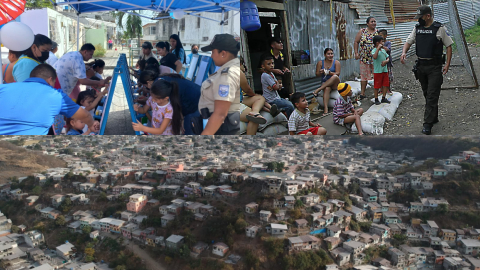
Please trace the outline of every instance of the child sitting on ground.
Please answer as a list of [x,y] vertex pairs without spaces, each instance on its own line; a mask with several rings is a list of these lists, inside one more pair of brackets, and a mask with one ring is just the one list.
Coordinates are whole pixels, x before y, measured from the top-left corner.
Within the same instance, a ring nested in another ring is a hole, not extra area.
[[386,29],[382,29],[379,31],[379,35],[382,36],[385,42],[384,43],[383,48],[387,53],[389,57],[389,61],[387,64],[388,73],[390,88],[389,86],[388,93],[391,94],[392,94],[392,88],[393,78],[393,73],[392,69],[393,65],[391,54],[391,42],[387,40],[387,31]]
[[296,135],[294,134],[305,135],[325,135],[328,131],[319,124],[316,124],[310,121],[310,112],[308,108],[308,103],[306,99],[305,94],[300,92],[296,92],[291,96],[291,100],[294,105],[296,109],[291,114],[288,122],[288,126],[290,135]]
[[261,77],[262,88],[263,90],[263,95],[265,99],[269,104],[273,106],[275,104],[280,111],[284,110],[286,114],[287,118],[289,118],[294,109],[293,105],[290,101],[280,98],[278,91],[282,89],[282,84],[279,83],[273,74],[272,71],[274,67],[273,56],[266,56],[262,61],[262,67],[264,71]]
[[352,96],[351,86],[346,83],[340,83],[337,88],[340,95],[341,95],[335,102],[333,110],[333,120],[335,124],[343,126],[350,126],[352,122],[356,125],[359,135],[363,135],[360,116],[364,113],[362,108],[355,110],[350,97]]
[[150,91],[151,95],[147,101],[145,106],[141,107],[138,104],[134,104],[134,111],[141,113],[145,113],[152,107],[152,128],[143,126],[137,119],[137,123],[132,123],[133,129],[136,131],[142,131],[150,134],[167,135],[180,135],[182,132],[183,120],[180,101],[178,91],[178,85],[174,82],[170,82],[160,79],[153,83]]
[[83,131],[83,129],[86,125],[84,122],[78,119],[71,118],[67,118],[67,135],[89,135],[93,133],[98,133],[100,129],[100,123],[97,121],[95,121],[93,127],[88,129],[88,126],[86,131]]
[[[389,57],[387,53],[383,48],[384,44],[384,40],[382,36],[377,35],[373,37],[374,48],[372,51],[374,70],[374,85],[375,105],[379,105],[382,103],[391,103],[386,98],[386,94],[390,86],[389,81],[387,64],[389,61]],[[382,93],[382,98],[381,103],[378,99],[378,93],[381,89]]]

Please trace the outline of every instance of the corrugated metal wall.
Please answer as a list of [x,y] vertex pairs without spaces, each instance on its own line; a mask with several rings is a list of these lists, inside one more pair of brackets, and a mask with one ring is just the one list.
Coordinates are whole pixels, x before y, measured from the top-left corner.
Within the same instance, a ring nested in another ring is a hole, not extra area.
[[316,63],[324,58],[323,52],[325,48],[332,48],[334,51],[335,59],[340,60],[342,68],[341,73],[341,80],[349,77],[360,68],[358,61],[354,59],[353,46],[355,36],[360,28],[354,21],[357,17],[356,11],[352,9],[345,3],[333,2],[333,24],[330,30],[330,3],[321,1],[309,0],[305,1],[285,1],[285,8],[287,12],[290,37],[290,43],[292,50],[308,50],[310,54],[311,65],[302,65],[292,68],[292,75],[295,82],[296,91],[310,93],[320,85],[320,78],[310,79],[315,76]]
[[[463,29],[468,29],[475,26],[476,22],[480,15],[480,0],[466,0],[462,1],[456,1],[456,3]],[[434,16],[435,20],[447,25],[448,29],[448,24],[450,20],[449,15],[450,12],[448,8],[448,2],[443,3],[437,3],[433,5]]]

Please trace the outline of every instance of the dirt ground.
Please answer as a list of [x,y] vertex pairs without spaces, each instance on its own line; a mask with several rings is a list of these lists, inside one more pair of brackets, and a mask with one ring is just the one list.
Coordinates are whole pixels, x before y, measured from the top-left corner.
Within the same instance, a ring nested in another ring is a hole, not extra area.
[[[425,100],[419,82],[415,80],[414,76],[411,70],[416,57],[412,56],[407,59],[405,66],[398,61],[394,62],[394,74],[393,91],[398,91],[403,94],[403,100],[398,109],[392,121],[385,123],[384,130],[384,135],[422,135],[423,117]],[[432,135],[477,135],[480,130],[480,110],[478,106],[480,102],[479,90],[474,88],[465,89],[463,88],[454,89],[442,90],[439,102],[439,122],[432,128]],[[473,85],[473,81],[465,68],[459,66],[461,62],[454,52],[452,59],[452,66],[449,71],[444,77],[444,82],[443,87],[447,86],[451,87],[455,85],[464,86]],[[480,47],[470,47],[470,53],[477,78],[480,74]],[[373,95],[373,89],[369,88],[366,93],[370,99]]]

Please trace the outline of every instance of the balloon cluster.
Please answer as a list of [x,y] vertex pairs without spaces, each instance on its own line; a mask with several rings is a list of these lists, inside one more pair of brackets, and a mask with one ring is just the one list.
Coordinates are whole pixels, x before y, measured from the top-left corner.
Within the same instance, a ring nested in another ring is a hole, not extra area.
[[34,34],[30,27],[25,24],[15,21],[11,21],[3,26],[0,30],[0,42],[7,48],[14,51],[23,51],[31,47],[34,41]]

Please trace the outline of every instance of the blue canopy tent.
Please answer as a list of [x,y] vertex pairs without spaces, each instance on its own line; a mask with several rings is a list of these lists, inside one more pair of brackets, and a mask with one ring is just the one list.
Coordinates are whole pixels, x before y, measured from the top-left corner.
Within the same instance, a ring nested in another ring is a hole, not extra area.
[[156,20],[161,19],[166,17],[154,17],[150,18],[143,15],[129,12],[129,10],[143,10],[152,11],[156,13],[170,13],[170,17],[174,17],[175,14],[189,15],[211,20],[216,21],[216,20],[199,16],[198,13],[205,12],[222,13],[222,20],[218,21],[222,26],[222,31],[223,33],[224,15],[224,11],[235,11],[240,12],[240,0],[82,0],[64,0],[64,2],[55,3],[53,0],[49,0],[55,5],[68,5],[77,12],[77,51],[79,48],[79,14],[83,13],[94,12],[120,11],[149,19]]

